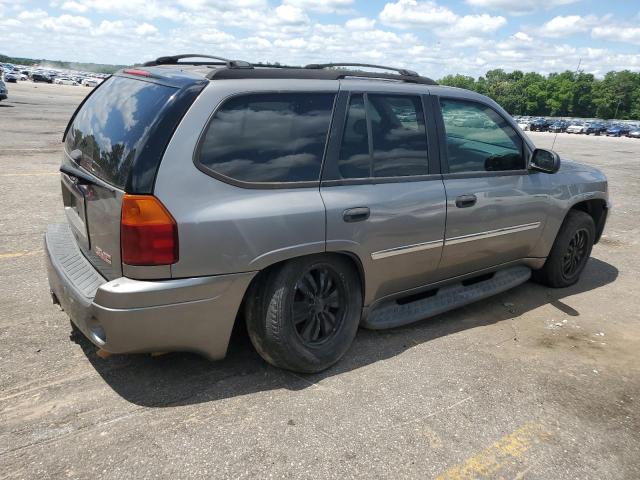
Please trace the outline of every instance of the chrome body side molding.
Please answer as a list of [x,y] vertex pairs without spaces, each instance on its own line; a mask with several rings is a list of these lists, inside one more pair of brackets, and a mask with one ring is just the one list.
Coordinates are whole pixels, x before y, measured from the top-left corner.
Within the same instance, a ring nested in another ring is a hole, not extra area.
[[381,259],[403,254],[416,252],[429,249],[441,247],[443,246],[443,240],[436,240],[421,243],[404,246],[396,247],[388,249],[378,251],[371,253],[371,259],[376,260]]
[[540,221],[531,223],[502,228],[488,231],[455,237],[447,238],[445,240],[445,245],[450,245],[468,242],[477,240],[490,238],[524,231],[538,228],[540,225]]

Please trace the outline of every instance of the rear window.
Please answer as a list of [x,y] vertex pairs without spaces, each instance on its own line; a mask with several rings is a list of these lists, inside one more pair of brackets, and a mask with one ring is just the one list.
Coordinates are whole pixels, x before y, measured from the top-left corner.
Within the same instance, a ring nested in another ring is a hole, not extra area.
[[80,165],[104,181],[119,188],[124,188],[133,163],[142,149],[153,124],[162,108],[176,91],[174,88],[143,81],[120,77],[111,77],[102,84],[86,101],[74,119],[66,138],[66,148],[69,153],[76,149],[82,152]]
[[238,181],[256,183],[318,181],[335,95],[330,93],[269,93],[238,96],[228,100],[217,110],[206,131],[198,155],[198,162],[210,171]]

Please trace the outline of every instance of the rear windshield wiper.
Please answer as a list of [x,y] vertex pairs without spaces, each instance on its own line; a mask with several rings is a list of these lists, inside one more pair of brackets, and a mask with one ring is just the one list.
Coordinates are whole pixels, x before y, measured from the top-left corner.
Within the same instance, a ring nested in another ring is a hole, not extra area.
[[65,174],[76,179],[76,183],[80,185],[90,185],[103,186],[97,182],[94,178],[81,170],[71,165],[62,165],[59,171]]

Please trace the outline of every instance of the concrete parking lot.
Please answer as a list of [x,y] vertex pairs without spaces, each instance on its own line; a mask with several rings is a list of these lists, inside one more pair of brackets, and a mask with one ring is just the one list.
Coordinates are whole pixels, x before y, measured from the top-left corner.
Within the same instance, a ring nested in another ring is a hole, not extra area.
[[[240,330],[234,338],[227,359],[213,363],[191,354],[113,356],[102,360],[87,340],[71,337],[68,317],[50,302],[41,239],[46,224],[63,221],[58,172],[62,149],[61,136],[70,115],[89,88],[23,82],[9,85],[9,100],[0,104],[0,478],[351,478],[639,479],[640,469],[640,141],[634,139],[557,135],[554,148],[564,156],[602,168],[609,177],[613,211],[602,241],[596,247],[581,281],[570,289],[552,290],[529,282],[507,293],[405,328],[379,332],[361,330],[351,350],[338,365],[321,374],[301,376],[269,367],[260,359]],[[531,134],[536,145],[550,148],[554,134]]]

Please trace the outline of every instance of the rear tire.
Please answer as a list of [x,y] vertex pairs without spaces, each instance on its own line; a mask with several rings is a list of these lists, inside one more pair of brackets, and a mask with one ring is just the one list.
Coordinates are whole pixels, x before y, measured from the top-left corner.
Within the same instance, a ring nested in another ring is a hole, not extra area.
[[539,270],[533,272],[533,279],[538,282],[551,287],[558,288],[567,287],[574,284],[578,281],[591,253],[595,237],[595,224],[591,216],[585,212],[578,210],[570,210],[556,238],[550,253],[543,267]]
[[257,282],[248,293],[245,315],[250,339],[259,354],[269,363],[277,367],[304,373],[313,373],[326,369],[338,361],[348,350],[356,334],[361,317],[362,297],[359,276],[349,261],[339,256],[314,255],[291,260],[268,273]]

